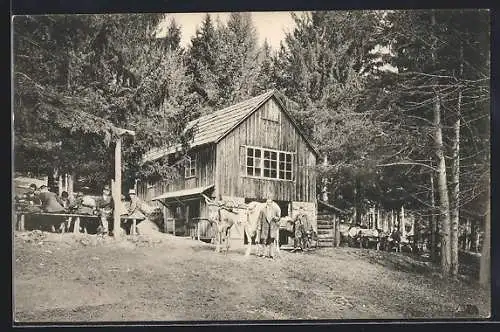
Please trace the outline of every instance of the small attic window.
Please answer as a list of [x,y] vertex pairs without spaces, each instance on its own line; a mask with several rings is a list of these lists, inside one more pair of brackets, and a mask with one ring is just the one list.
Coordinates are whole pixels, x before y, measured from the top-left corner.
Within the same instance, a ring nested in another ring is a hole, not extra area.
[[185,178],[189,178],[196,177],[196,156],[189,156],[186,161],[185,170]]
[[279,106],[272,100],[269,101],[263,111],[262,115],[262,119],[270,121],[279,123],[280,121],[280,113]]

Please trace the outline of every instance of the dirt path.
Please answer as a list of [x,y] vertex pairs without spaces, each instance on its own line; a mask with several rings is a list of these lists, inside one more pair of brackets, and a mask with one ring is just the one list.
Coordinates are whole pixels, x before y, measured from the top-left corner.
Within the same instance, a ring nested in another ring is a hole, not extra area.
[[293,253],[283,252],[279,260],[243,256],[244,248],[233,248],[227,256],[214,253],[211,245],[159,233],[153,236],[124,239],[117,243],[112,239],[101,239],[92,235],[56,234],[45,233],[34,236],[16,234],[15,240],[14,293],[16,321],[28,322],[131,321],[303,319],[362,319],[439,318],[450,317],[459,303],[472,303],[478,306],[483,317],[489,313],[489,296],[463,281],[444,282],[432,277],[429,268],[420,266],[423,273],[408,272],[420,268],[414,260],[403,255],[348,248],[323,249],[307,253]]

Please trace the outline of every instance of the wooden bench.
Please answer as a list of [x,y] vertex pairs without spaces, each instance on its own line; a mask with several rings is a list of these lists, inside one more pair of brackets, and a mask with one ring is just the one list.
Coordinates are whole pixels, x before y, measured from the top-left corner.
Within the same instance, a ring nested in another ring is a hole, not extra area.
[[[17,227],[18,231],[25,231],[25,215],[49,216],[64,217],[68,218],[68,229],[73,221],[73,233],[80,233],[80,218],[100,218],[100,216],[96,215],[79,214],[71,213],[57,213],[35,212],[36,213],[28,212],[16,211],[16,213],[19,217],[19,219]],[[137,221],[141,221],[146,218],[137,219],[139,218],[132,218],[128,216],[121,216],[121,220],[132,220],[131,236],[136,234],[136,229]],[[63,232],[64,234],[64,227]]]

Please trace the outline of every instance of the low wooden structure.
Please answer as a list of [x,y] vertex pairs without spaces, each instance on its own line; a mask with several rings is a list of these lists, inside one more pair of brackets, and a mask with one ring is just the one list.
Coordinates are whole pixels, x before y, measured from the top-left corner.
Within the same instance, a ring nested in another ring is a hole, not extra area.
[[[80,224],[81,218],[94,218],[96,219],[101,217],[94,215],[80,214],[70,213],[30,213],[17,211],[16,213],[19,217],[17,225],[17,231],[25,231],[25,216],[28,215],[37,216],[41,216],[62,217],[67,219],[67,229],[71,225],[73,225],[73,233],[80,233]],[[127,216],[120,216],[120,222],[122,221],[131,220],[132,222],[130,234],[132,235],[136,235],[136,227],[137,223],[145,219],[145,218],[138,219]]]
[[318,247],[338,247],[341,242],[340,226],[342,221],[346,219],[347,212],[332,205],[323,201],[318,201],[317,229],[318,235]]

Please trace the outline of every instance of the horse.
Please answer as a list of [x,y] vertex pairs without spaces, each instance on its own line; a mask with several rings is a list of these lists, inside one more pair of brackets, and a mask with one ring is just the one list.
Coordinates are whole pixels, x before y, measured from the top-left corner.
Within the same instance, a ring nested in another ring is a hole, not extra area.
[[221,251],[221,246],[225,243],[225,251],[226,256],[229,249],[229,240],[231,233],[232,226],[233,226],[238,215],[238,213],[232,208],[220,205],[211,213],[209,213],[209,221],[213,227],[215,224],[215,243],[216,247],[214,251],[219,252]]
[[276,202],[269,200],[263,203],[253,201],[247,204],[241,204],[237,206],[228,206],[228,204],[217,202],[203,195],[209,207],[215,207],[210,214],[209,219],[211,223],[216,225],[216,251],[219,252],[219,247],[225,240],[227,249],[229,245],[230,230],[234,224],[243,222],[243,231],[247,246],[245,256],[249,256],[252,249],[252,242],[255,242],[258,247],[258,255],[261,256],[262,246],[269,247],[269,256],[273,256],[271,252],[273,243],[276,247],[276,252],[279,253],[278,241],[279,229],[278,223],[281,215],[281,210]]

